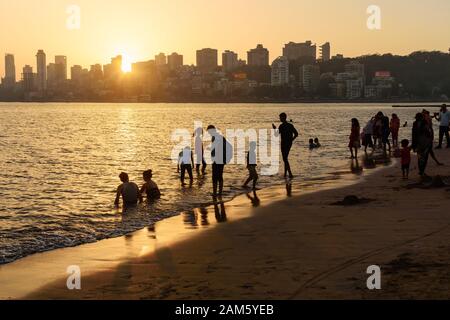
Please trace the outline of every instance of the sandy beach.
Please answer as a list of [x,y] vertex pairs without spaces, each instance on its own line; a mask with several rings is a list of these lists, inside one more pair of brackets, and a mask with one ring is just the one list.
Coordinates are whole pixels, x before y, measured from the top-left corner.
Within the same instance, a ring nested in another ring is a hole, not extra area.
[[[8,265],[0,266],[0,297],[4,299],[450,299],[450,223],[448,209],[450,205],[450,188],[443,185],[418,184],[417,165],[413,158],[410,181],[402,180],[398,163],[361,176],[358,182],[342,187],[330,186],[319,193],[295,189],[289,198],[284,188],[259,191],[259,201],[242,195],[231,202],[162,221],[155,226],[125,237],[34,255]],[[82,289],[70,291],[66,285],[66,268],[70,265],[79,265],[82,271]],[[381,269],[382,290],[371,290],[366,288],[367,268],[377,264]],[[438,168],[431,159],[428,168],[429,176],[449,176],[449,164]],[[364,200],[352,205],[338,203],[351,194]],[[450,150],[437,151],[437,156],[446,163],[450,157]]]

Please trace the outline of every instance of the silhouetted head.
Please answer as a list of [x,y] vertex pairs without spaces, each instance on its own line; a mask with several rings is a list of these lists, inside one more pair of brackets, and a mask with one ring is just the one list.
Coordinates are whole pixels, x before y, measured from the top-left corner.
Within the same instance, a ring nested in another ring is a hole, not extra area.
[[249,144],[249,149],[252,151],[256,150],[257,144],[255,141],[251,141]]
[[377,118],[381,118],[385,116],[384,115],[381,111],[379,111],[376,116]]
[[285,113],[281,113],[279,116],[281,122],[286,122],[287,120],[287,114]]
[[401,141],[401,145],[404,149],[405,148],[409,146],[409,140],[407,139],[405,139]]
[[317,138],[315,138],[314,141],[315,143],[319,143],[319,139]]
[[360,127],[359,121],[355,118],[354,117],[351,121],[352,125],[352,127]]
[[398,118],[397,114],[393,113],[392,116],[393,119],[397,119]]
[[424,119],[424,117],[423,113],[417,113],[415,117],[415,120],[418,121],[423,121]]
[[441,108],[442,113],[443,112],[446,112],[447,110],[447,105],[445,104],[443,104]]
[[314,142],[314,140],[313,139],[309,139],[309,143],[311,146]]
[[129,182],[129,177],[127,173],[123,172],[122,173],[121,172],[119,176],[120,180],[124,183]]
[[153,170],[147,170],[143,172],[143,177],[144,181],[148,182],[152,177],[153,176],[152,171]]

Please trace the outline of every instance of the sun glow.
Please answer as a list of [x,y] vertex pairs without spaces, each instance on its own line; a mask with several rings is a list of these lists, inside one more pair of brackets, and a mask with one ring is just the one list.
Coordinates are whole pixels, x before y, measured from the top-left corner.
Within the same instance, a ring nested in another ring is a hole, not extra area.
[[122,67],[121,67],[123,72],[126,73],[133,71],[132,70],[132,62],[130,56],[129,56],[126,54],[122,54]]

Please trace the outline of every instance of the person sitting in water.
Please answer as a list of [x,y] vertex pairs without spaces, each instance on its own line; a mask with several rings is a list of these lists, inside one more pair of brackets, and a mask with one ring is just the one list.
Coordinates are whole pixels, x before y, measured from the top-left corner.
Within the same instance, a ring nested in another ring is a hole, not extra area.
[[256,146],[256,142],[252,141],[251,143],[250,141],[250,146],[249,150],[247,154],[247,167],[249,174],[249,176],[245,182],[243,186],[245,189],[252,180],[253,182],[253,190],[256,190],[256,185],[259,177],[256,169],[257,165]]
[[189,177],[191,186],[193,183],[193,153],[191,148],[190,147],[186,147],[180,152],[178,162],[178,172],[182,171],[181,172],[180,178],[182,186],[185,186],[185,176],[187,170]]
[[309,139],[309,149],[312,150],[316,148],[316,144],[315,146],[314,141],[313,139]]
[[142,202],[142,197],[138,186],[134,182],[130,182],[128,174],[123,172],[119,175],[120,181],[121,179],[122,184],[118,186],[116,196],[115,202],[115,206],[118,207],[120,202],[120,196],[123,200],[123,204],[124,208],[137,206],[138,202]]
[[161,195],[161,193],[157,185],[152,179],[153,173],[152,175],[152,170],[147,170],[143,172],[143,178],[145,182],[141,188],[140,193],[141,195],[145,193],[147,197],[147,201],[154,201],[160,199]]
[[318,138],[315,138],[314,140],[315,146],[316,148],[320,148],[321,146],[321,145]]

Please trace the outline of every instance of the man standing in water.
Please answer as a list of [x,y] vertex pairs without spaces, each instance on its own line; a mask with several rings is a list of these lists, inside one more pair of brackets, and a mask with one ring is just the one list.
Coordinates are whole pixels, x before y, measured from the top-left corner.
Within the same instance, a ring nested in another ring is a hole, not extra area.
[[211,125],[207,128],[208,133],[211,135],[212,139],[211,157],[212,161],[212,170],[213,192],[213,196],[216,197],[217,195],[221,196],[223,192],[223,183],[224,185],[223,174],[225,165],[229,163],[232,157],[233,153],[232,147],[230,143],[216,130],[215,126]]
[[122,183],[117,189],[116,197],[115,202],[116,207],[118,208],[121,196],[123,200],[123,205],[124,209],[136,206],[138,202],[142,202],[143,199],[138,186],[134,182],[130,182],[128,174],[123,171],[119,176]]
[[[291,179],[294,177],[291,171],[290,165],[288,159],[291,148],[294,141],[299,135],[298,131],[295,128],[292,124],[287,122],[287,117],[286,113],[281,113],[279,117],[282,124],[278,127],[278,132],[281,136],[281,149],[284,165],[284,177],[286,178],[288,174]],[[276,130],[275,124],[272,124],[273,129]]]
[[445,135],[447,142],[447,148],[450,148],[450,137],[449,133],[450,117],[450,111],[447,110],[447,107],[444,103],[441,108],[440,112],[435,114],[434,117],[440,122],[439,133],[439,143],[436,149],[442,149],[443,139]]

